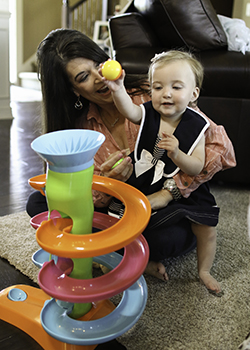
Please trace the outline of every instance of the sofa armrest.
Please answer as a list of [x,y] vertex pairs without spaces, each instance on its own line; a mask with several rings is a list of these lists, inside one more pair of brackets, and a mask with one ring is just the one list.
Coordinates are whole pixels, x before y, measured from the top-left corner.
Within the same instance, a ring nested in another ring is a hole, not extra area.
[[159,46],[158,40],[150,27],[142,15],[138,13],[127,13],[120,15],[116,16],[109,19],[109,24],[112,41],[113,48],[114,50],[134,47],[138,48],[145,47],[150,47]]

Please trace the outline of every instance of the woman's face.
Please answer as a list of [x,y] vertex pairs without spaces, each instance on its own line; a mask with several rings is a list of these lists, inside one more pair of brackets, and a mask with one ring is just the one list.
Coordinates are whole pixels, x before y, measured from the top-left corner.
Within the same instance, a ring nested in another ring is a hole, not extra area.
[[91,60],[83,58],[77,58],[70,61],[69,62],[66,67],[66,71],[68,75],[73,88],[74,93],[78,96],[80,95],[90,101],[99,105],[110,103],[113,101],[112,96],[110,91],[107,87],[102,81],[102,77],[98,72],[99,64]]

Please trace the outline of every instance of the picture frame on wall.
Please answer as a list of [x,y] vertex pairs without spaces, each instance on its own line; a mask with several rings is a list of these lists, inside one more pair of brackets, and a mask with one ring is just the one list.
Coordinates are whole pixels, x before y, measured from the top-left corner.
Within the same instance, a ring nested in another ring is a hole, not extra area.
[[96,21],[94,26],[93,41],[94,41],[99,45],[104,45],[105,41],[108,39],[109,35],[109,31],[108,22],[106,21]]

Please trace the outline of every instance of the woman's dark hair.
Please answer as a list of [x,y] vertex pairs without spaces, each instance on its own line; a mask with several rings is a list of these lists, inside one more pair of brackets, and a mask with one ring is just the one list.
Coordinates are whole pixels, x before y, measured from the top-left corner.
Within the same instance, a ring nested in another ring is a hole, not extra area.
[[[84,58],[89,59],[97,63],[105,62],[109,57],[97,44],[84,34],[76,30],[66,29],[58,29],[49,33],[39,45],[37,51],[38,75],[41,82],[43,96],[44,120],[44,132],[48,132],[66,129],[70,129],[75,128],[75,122],[78,117],[88,113],[89,101],[81,97],[81,101],[84,108],[80,111],[74,108],[77,98],[73,91],[69,78],[66,72],[66,67],[69,61],[78,58]],[[146,76],[136,76],[132,77],[126,76],[125,86],[129,89],[134,88],[132,94],[145,93],[149,87],[145,84]]]
[[74,108],[77,98],[74,93],[66,71],[66,66],[70,60],[81,57],[92,60],[98,63],[106,61],[109,57],[99,46],[88,37],[82,33],[76,30],[64,29],[58,29],[49,33],[47,37],[40,43],[37,50],[38,72],[38,76],[41,81],[43,97],[45,118],[44,125],[45,132],[55,131],[64,129],[75,128],[75,120],[83,113],[87,113],[89,104],[90,103],[81,97],[84,108],[80,111]]

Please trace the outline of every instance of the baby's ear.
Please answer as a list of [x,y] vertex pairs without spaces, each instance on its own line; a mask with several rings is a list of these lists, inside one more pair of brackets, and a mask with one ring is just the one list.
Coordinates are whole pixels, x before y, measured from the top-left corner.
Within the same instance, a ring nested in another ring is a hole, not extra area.
[[193,94],[191,100],[190,101],[191,103],[194,102],[198,99],[200,93],[200,89],[197,87],[195,87],[194,91],[193,89]]

